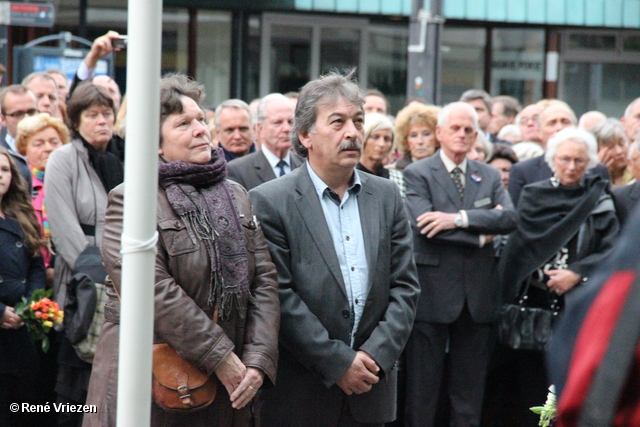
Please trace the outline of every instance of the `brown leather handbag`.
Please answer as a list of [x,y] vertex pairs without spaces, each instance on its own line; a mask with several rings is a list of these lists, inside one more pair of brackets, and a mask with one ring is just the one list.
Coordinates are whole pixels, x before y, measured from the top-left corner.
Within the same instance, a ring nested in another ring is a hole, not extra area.
[[[171,412],[193,412],[204,409],[212,403],[217,393],[217,380],[215,375],[208,376],[191,363],[186,361],[179,356],[173,347],[165,343],[153,345],[152,361],[152,397],[154,402],[166,411]],[[216,307],[213,318],[214,323],[218,323],[218,310]],[[112,284],[119,301],[121,298],[116,286]],[[107,281],[111,280],[107,276]]]
[[217,388],[217,380],[215,375],[208,376],[192,364],[182,359],[169,344],[154,344],[153,349],[153,373],[152,394],[154,402],[166,411],[175,412],[194,412],[205,408],[210,405],[216,396]]

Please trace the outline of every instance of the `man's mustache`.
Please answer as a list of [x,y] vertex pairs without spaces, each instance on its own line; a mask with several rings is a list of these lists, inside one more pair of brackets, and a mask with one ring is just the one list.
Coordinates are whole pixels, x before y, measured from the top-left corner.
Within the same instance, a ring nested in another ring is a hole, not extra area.
[[362,146],[357,140],[353,139],[350,139],[343,143],[339,146],[339,152],[341,152],[347,150],[356,150],[360,152],[362,151]]

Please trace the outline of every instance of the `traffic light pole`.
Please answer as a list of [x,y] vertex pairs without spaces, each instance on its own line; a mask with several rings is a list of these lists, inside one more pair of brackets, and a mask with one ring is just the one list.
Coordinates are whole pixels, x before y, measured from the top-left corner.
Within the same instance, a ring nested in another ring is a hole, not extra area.
[[407,99],[421,98],[432,104],[440,104],[441,56],[441,48],[442,28],[445,20],[442,15],[443,5],[443,0],[431,0],[429,10],[424,9],[423,0],[413,0],[412,7],[412,13],[409,30],[408,62]]

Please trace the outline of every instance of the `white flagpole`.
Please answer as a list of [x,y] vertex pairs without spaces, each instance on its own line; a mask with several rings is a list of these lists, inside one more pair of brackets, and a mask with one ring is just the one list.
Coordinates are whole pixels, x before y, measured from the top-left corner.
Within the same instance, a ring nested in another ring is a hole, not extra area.
[[162,12],[162,0],[128,0],[127,95],[127,133],[126,137],[124,210],[122,244],[122,273],[117,414],[117,427],[141,427],[150,426],[152,350],[153,335],[155,258],[158,163],[159,125],[159,85],[161,64]]

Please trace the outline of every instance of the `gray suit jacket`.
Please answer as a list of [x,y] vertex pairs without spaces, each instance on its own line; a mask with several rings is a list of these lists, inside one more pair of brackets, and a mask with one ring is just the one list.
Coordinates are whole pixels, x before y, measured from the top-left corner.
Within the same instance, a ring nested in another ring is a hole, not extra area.
[[[273,169],[262,151],[258,151],[236,159],[232,162],[229,162],[227,168],[228,174],[228,178],[237,182],[242,185],[245,189],[250,190],[266,182],[276,179]],[[290,166],[292,171],[302,164],[303,160],[291,151],[291,164]]]
[[412,329],[419,289],[412,253],[411,231],[397,186],[388,180],[360,172],[362,188],[357,197],[369,270],[369,294],[352,349],[349,344],[353,322],[338,259],[318,196],[305,164],[291,173],[252,190],[250,195],[278,270],[281,305],[280,356],[276,387],[263,392],[260,418],[263,426],[336,426],[345,395],[335,383],[352,363],[358,349],[371,355],[381,369],[379,382],[367,393],[347,397],[351,412],[357,421],[365,423],[383,423],[395,419],[397,370],[396,363]]
[[[479,235],[507,234],[515,229],[517,216],[510,199],[501,182],[499,173],[493,168],[483,163],[469,160],[465,176],[464,201],[461,201],[454,183],[438,153],[430,157],[413,163],[404,170],[404,179],[406,187],[406,205],[413,228],[415,257],[421,286],[421,292],[416,320],[440,323],[451,323],[457,319],[466,302],[474,321],[480,323],[492,322],[500,305],[500,290],[496,275],[497,260],[494,254],[493,244],[489,243],[479,248]],[[455,213],[462,209],[466,210],[469,222],[469,228],[442,231],[430,239],[420,233],[416,223],[417,217],[426,212],[433,211]],[[502,210],[492,209],[499,204],[503,206]]]

